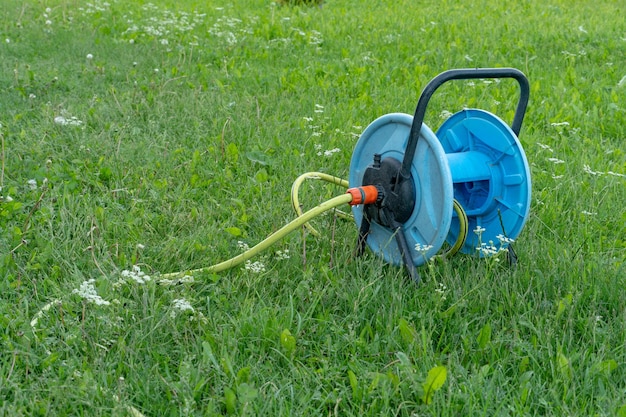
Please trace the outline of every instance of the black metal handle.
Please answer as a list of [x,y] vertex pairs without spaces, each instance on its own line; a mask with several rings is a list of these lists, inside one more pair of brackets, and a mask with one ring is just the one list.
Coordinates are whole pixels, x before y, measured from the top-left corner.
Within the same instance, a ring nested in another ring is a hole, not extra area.
[[529,99],[529,82],[525,75],[519,70],[512,68],[488,68],[484,69],[457,69],[445,71],[437,76],[428,83],[424,89],[419,99],[410,132],[409,139],[405,153],[400,174],[404,179],[409,178],[410,174],[410,169],[415,153],[428,102],[436,90],[443,84],[451,80],[456,80],[486,78],[512,78],[516,80],[520,87],[520,96],[511,128],[515,135],[519,135]]

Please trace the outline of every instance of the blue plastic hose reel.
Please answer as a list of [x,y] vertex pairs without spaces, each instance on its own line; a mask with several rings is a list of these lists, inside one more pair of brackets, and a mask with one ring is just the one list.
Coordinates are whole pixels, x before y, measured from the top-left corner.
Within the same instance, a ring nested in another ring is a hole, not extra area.
[[[461,250],[466,253],[484,255],[476,249],[482,242],[500,248],[500,237],[516,239],[525,224],[529,212],[531,189],[529,165],[518,137],[529,97],[529,86],[526,77],[515,68],[497,69],[464,69],[447,71],[434,78],[425,88],[420,97],[414,116],[398,113],[388,114],[377,119],[366,128],[358,140],[351,159],[349,181],[349,186],[376,185],[381,196],[375,204],[364,206],[354,206],[353,211],[359,230],[359,241],[388,262],[396,265],[405,264],[414,279],[419,280],[415,267],[423,264],[440,250],[446,241],[452,245],[459,236],[459,219],[453,209],[454,198],[458,201],[467,215],[470,233]],[[496,116],[483,110],[468,109],[458,112],[445,121],[435,134],[423,123],[427,102],[439,86],[450,80],[479,78],[514,78],[520,86],[520,97],[511,128]],[[470,231],[478,227],[485,230],[479,236]]]

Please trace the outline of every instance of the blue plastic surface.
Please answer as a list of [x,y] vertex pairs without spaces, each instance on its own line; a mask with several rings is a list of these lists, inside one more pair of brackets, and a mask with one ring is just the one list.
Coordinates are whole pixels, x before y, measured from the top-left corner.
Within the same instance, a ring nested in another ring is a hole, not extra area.
[[[485,255],[476,249],[483,243],[495,247],[498,251],[502,246],[499,235],[514,239],[519,235],[529,215],[531,196],[531,180],[528,162],[520,142],[509,126],[496,116],[483,110],[467,109],[455,114],[445,121],[437,131],[437,135],[446,153],[454,186],[454,196],[463,207],[467,214],[469,222],[469,234],[462,251],[465,253]],[[450,245],[455,242],[459,232],[458,219],[453,219],[447,241]],[[473,232],[479,225],[483,230],[479,235]]]
[[[437,253],[446,240],[453,216],[453,190],[451,173],[443,147],[430,128],[423,124],[421,129],[414,160],[411,166],[411,173],[414,180],[416,203],[410,218],[404,223],[403,227],[415,266],[421,265]],[[349,178],[349,187],[360,186],[366,169],[373,161],[374,154],[380,154],[383,160],[390,156],[402,162],[413,118],[409,114],[393,113],[381,117],[372,122],[364,131],[357,142],[351,160]],[[374,253],[383,257],[387,262],[398,265],[403,264],[402,256],[391,229],[372,222],[367,240],[367,244]],[[363,219],[363,206],[353,206],[352,211],[359,228]],[[427,251],[415,251],[414,246],[419,243],[423,247],[431,246]]]

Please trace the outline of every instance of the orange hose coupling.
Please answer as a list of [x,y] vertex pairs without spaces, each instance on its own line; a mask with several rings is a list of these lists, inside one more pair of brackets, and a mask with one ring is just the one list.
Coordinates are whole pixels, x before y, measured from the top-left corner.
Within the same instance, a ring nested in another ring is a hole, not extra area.
[[347,193],[352,195],[352,201],[348,204],[353,205],[368,204],[372,204],[376,202],[378,198],[379,193],[377,187],[373,185],[366,185],[368,186],[355,187],[347,189]]

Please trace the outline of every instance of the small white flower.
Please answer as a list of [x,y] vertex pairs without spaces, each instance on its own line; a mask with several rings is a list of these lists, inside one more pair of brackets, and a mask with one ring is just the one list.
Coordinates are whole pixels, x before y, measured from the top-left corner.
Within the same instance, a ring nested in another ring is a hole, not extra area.
[[416,243],[415,247],[415,251],[416,251],[423,254],[427,252],[432,249],[433,246],[431,245],[423,245],[419,243]]
[[67,118],[63,116],[58,116],[54,118],[54,122],[59,125],[66,126],[79,126],[83,124],[83,122],[74,116]]
[[49,26],[50,24],[51,26],[52,22],[51,20],[47,20],[46,19],[45,24]]
[[31,179],[27,181],[27,183],[30,189],[33,190],[37,189],[37,181],[35,179]]
[[556,127],[564,126],[568,126],[571,124],[568,122],[554,122],[556,123],[551,123],[551,126]]
[[143,250],[145,247],[146,246],[140,243],[139,242],[136,246],[137,249],[139,250]]
[[277,260],[282,260],[289,259],[290,257],[288,248],[283,251],[279,250],[275,252],[275,256]]
[[109,301],[105,300],[97,294],[94,284],[95,280],[91,279],[83,282],[78,289],[74,289],[71,294],[76,294],[88,302],[93,303],[97,305],[109,305],[110,303]]
[[245,262],[244,268],[254,273],[261,273],[266,271],[265,266],[262,262],[258,261],[252,262],[248,260],[248,261]]
[[156,67],[154,70],[155,73],[158,73],[159,71],[158,67],[157,69]]
[[135,42],[135,40],[134,39],[130,39],[129,42],[130,44],[134,44]]
[[480,235],[487,230],[479,225],[477,225],[475,229],[473,231],[475,234]]
[[514,243],[514,239],[507,237],[502,234],[500,234],[495,237],[503,244],[509,244]]
[[582,210],[584,211],[581,211],[581,214],[589,216],[593,216],[597,215],[597,212],[591,212],[586,210]]
[[51,13],[52,9],[49,7],[48,6],[45,10],[46,13]]
[[549,146],[542,143],[537,142],[537,145],[541,148],[547,150],[551,152],[553,152],[553,149]]
[[138,265],[133,265],[131,270],[123,270],[120,275],[124,278],[129,278],[139,284],[144,284],[151,281],[151,277],[143,272]]
[[339,148],[336,148],[332,149],[324,151],[324,156],[329,157],[333,155],[335,153],[340,152],[340,150]]
[[447,110],[443,110],[439,115],[441,119],[447,119],[452,116],[452,112],[451,112]]
[[557,158],[547,158],[548,161],[553,163],[556,164],[561,164],[566,162],[562,160]]
[[605,173],[601,172],[593,171],[590,167],[590,166],[585,164],[583,167],[583,171],[588,174],[596,176],[597,175],[602,175]]
[[238,241],[237,244],[238,248],[243,251],[246,251],[250,249],[249,245],[246,243],[242,241]]
[[173,319],[178,313],[188,312],[193,313],[196,311],[193,307],[190,303],[190,302],[183,298],[179,299],[174,299],[172,302],[172,307],[173,309],[170,315]]
[[86,55],[86,59],[90,60],[93,59],[93,55],[90,53]]
[[6,42],[7,44],[11,42],[12,41],[8,38],[6,38],[5,40],[5,44]]
[[163,45],[168,45],[169,43],[167,39],[161,39],[160,42]]
[[32,100],[36,98],[36,95],[32,93],[29,94],[29,99],[30,99]]

